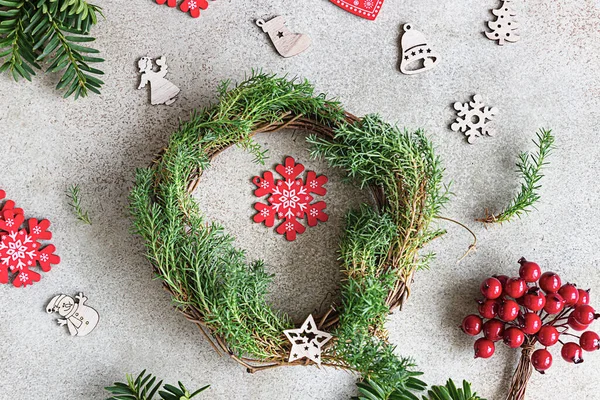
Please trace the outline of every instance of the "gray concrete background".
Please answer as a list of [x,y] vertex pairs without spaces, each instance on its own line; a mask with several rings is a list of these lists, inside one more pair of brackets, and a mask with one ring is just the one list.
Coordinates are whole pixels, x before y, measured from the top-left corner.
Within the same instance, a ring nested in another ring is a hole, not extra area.
[[[194,326],[172,310],[169,299],[152,275],[139,240],[129,234],[127,199],[135,168],[146,166],[190,110],[214,102],[217,83],[224,79],[240,80],[253,68],[309,78],[321,90],[339,98],[356,115],[375,112],[408,128],[424,127],[436,145],[456,195],[443,214],[468,223],[479,236],[479,251],[457,266],[456,262],[471,240],[463,230],[449,225],[449,234],[429,247],[439,254],[431,269],[417,274],[413,294],[403,311],[390,317],[390,338],[398,347],[398,353],[413,356],[428,383],[442,384],[447,378],[471,380],[479,393],[493,400],[502,398],[518,354],[500,346],[493,360],[473,360],[471,339],[456,329],[463,316],[474,311],[478,282],[493,273],[516,274],[516,260],[523,255],[591,290],[593,305],[600,290],[599,255],[598,121],[600,117],[600,4],[597,0],[517,2],[522,42],[499,47],[481,34],[498,1],[387,0],[375,23],[356,18],[324,0],[305,2],[287,0],[214,2],[198,21],[150,0],[98,1],[107,16],[93,31],[106,62],[104,94],[79,101],[63,100],[53,89],[59,76],[41,76],[32,83],[16,82],[0,76],[1,186],[30,216],[49,218],[62,263],[33,286],[23,290],[6,285],[0,288],[1,399],[104,399],[103,386],[146,368],[170,383],[180,379],[190,387],[212,384],[204,399],[348,399],[354,392],[354,377],[346,372],[308,368],[281,369],[250,375],[227,358],[219,358]],[[307,231],[296,243],[288,243],[267,229],[252,223],[251,177],[263,170],[236,148],[220,156],[200,187],[197,196],[210,217],[223,222],[253,256],[266,256],[269,270],[278,274],[271,294],[275,304],[300,319],[336,293],[339,277],[333,253],[344,213],[354,202],[357,192],[339,182],[343,176],[308,158],[299,134],[257,138],[271,150],[270,166],[291,154],[331,179],[328,198],[331,222]],[[531,140],[539,127],[554,128],[558,147],[546,172],[539,210],[523,220],[487,230],[472,220],[488,208],[496,210],[505,205],[519,187],[513,167],[517,152],[531,148]],[[529,387],[529,399],[598,399],[596,382],[600,376],[600,354],[586,354],[585,363],[576,367],[563,362],[555,350],[555,364],[545,377],[534,373]],[[71,338],[43,309],[54,294],[84,292],[101,316],[99,328],[86,338]],[[452,102],[465,100],[479,92],[489,105],[498,107],[497,136],[468,146],[462,135],[447,129],[453,118]],[[443,59],[433,71],[414,77],[404,76],[398,71],[400,25],[409,22],[424,33]],[[171,107],[149,105],[147,92],[137,90],[136,60],[141,56],[166,56],[170,69],[168,78],[182,89],[179,100]],[[306,53],[288,60],[278,56],[254,19],[288,15],[290,30],[309,34],[315,43]],[[75,220],[63,191],[74,182],[81,186],[84,206],[89,209],[95,225],[88,227]]]

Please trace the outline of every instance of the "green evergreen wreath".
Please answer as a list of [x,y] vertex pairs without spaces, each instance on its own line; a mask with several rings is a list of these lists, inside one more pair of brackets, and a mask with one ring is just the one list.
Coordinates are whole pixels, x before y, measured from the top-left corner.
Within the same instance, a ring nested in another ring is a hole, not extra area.
[[388,342],[384,324],[388,315],[406,299],[414,273],[428,264],[432,254],[419,254],[423,246],[445,232],[432,226],[449,194],[442,181],[443,170],[431,144],[422,131],[403,131],[373,115],[358,118],[344,111],[340,103],[315,94],[311,83],[255,73],[249,79],[232,89],[228,81],[219,86],[219,103],[193,113],[190,120],[182,124],[158,159],[151,167],[138,170],[130,199],[136,232],[144,238],[149,259],[179,311],[196,324],[217,351],[228,355],[252,372],[287,365],[311,365],[307,360],[287,361],[290,346],[282,331],[295,327],[289,317],[271,307],[265,298],[271,278],[265,271],[262,260],[248,261],[243,251],[233,246],[233,238],[218,225],[204,220],[192,195],[204,170],[208,168],[212,159],[228,147],[237,145],[253,153],[259,163],[264,161],[265,153],[252,138],[256,133],[295,129],[309,131],[308,142],[312,147],[312,156],[325,158],[331,166],[345,169],[349,179],[373,193],[374,205],[364,205],[346,215],[346,230],[339,249],[343,278],[340,302],[315,319],[319,329],[328,331],[335,336],[322,353],[322,365],[351,370],[360,374],[364,391],[382,394],[381,398],[417,399],[412,392],[424,390],[426,385],[415,376],[421,375],[409,359],[394,355],[395,347]]

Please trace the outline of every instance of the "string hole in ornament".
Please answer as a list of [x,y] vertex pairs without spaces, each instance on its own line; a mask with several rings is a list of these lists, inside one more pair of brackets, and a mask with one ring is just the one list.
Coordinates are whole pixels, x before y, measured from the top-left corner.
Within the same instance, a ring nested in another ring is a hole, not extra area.
[[256,25],[260,27],[264,27],[263,26],[265,23],[266,22],[262,19],[260,19],[256,21]]
[[472,124],[477,125],[475,124],[479,124],[480,120],[481,120],[479,116],[477,115],[473,115],[471,118],[471,120]]

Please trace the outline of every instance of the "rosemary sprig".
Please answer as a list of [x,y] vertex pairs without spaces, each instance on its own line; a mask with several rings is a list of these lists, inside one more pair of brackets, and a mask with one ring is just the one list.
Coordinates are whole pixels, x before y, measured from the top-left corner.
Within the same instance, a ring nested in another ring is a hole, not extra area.
[[554,147],[554,143],[555,139],[551,130],[541,129],[537,134],[537,140],[533,141],[537,148],[537,152],[533,154],[525,152],[520,154],[517,164],[518,171],[523,180],[520,192],[503,211],[495,215],[486,213],[486,216],[476,220],[485,223],[498,223],[509,222],[515,217],[520,217],[530,212],[540,198],[539,189],[541,188],[540,181],[542,177],[542,167],[548,164],[547,159]]
[[67,192],[67,196],[71,201],[70,206],[72,207],[77,219],[87,224],[92,225],[92,223],[87,211],[83,210],[81,205],[80,190],[79,185],[75,185],[70,186]]

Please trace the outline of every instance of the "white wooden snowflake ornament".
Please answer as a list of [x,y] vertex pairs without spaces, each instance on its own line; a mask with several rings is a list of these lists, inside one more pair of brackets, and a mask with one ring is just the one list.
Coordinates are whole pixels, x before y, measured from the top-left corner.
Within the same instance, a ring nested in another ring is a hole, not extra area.
[[47,305],[46,310],[48,314],[58,313],[61,318],[57,319],[58,324],[62,326],[66,325],[71,336],[84,336],[88,334],[97,326],[99,319],[99,315],[97,311],[85,304],[87,298],[80,292],[75,298],[78,300],[77,304],[72,297],[63,294],[55,296]]
[[451,125],[451,129],[456,132],[460,131],[466,134],[469,143],[473,144],[476,138],[484,135],[493,136],[494,132],[489,124],[495,117],[499,111],[496,107],[488,107],[483,103],[482,96],[474,94],[472,102],[464,103],[458,102],[454,103],[454,108],[459,112],[455,122]]
[[295,329],[285,330],[284,333],[292,345],[288,362],[292,362],[300,359],[307,358],[319,365],[321,365],[321,356],[322,346],[332,338],[332,335],[326,332],[318,330],[315,323],[312,315],[309,315],[300,328]]

